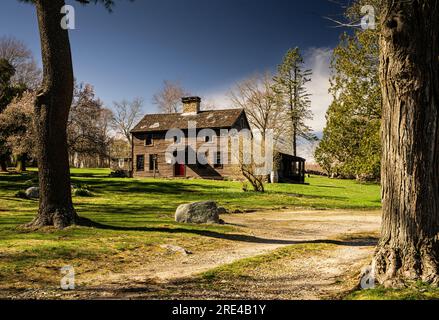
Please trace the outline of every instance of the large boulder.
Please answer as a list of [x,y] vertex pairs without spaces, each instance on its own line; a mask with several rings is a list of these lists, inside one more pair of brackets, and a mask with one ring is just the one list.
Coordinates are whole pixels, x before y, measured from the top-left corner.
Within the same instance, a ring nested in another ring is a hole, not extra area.
[[27,198],[32,199],[38,199],[39,197],[39,188],[37,187],[29,187],[25,192]]
[[177,208],[175,216],[175,220],[180,223],[206,224],[217,224],[221,223],[219,216],[217,204],[213,201],[207,201],[205,202],[199,202],[181,205]]

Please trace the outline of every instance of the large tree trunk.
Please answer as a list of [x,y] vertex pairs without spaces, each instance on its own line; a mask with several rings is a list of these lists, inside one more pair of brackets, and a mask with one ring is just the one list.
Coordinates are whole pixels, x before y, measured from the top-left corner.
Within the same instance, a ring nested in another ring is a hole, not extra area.
[[380,283],[389,286],[400,284],[406,280],[421,280],[431,283],[438,283],[439,233],[439,5],[437,1],[426,0],[392,1],[388,0],[385,6],[381,40],[381,76],[383,95],[383,128],[382,132],[383,144],[382,175],[383,219],[382,236],[374,258],[375,276]]
[[54,226],[58,228],[64,228],[77,222],[78,218],[72,205],[66,126],[73,95],[73,70],[68,31],[61,28],[60,22],[62,18],[61,9],[65,4],[64,0],[36,0],[35,3],[37,11],[42,50],[44,77],[42,87],[39,91],[35,105],[35,122],[37,134],[37,153],[39,174],[40,202],[38,215],[30,226]]

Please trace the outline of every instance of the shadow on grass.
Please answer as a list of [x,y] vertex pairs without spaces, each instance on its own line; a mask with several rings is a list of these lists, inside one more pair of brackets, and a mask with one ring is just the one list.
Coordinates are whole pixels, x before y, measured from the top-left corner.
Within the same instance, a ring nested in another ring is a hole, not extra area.
[[313,187],[319,188],[323,188],[338,189],[346,189],[346,187],[335,186],[327,185],[313,185]]
[[367,237],[366,238],[362,237],[354,238],[347,240],[324,240],[298,241],[278,239],[269,239],[246,235],[240,234],[228,234],[205,230],[188,229],[180,228],[154,227],[137,227],[115,226],[95,222],[86,218],[80,218],[79,225],[81,226],[94,228],[98,229],[118,231],[156,232],[176,234],[174,233],[182,233],[191,234],[208,237],[219,239],[223,239],[231,241],[264,244],[294,245],[301,244],[332,244],[342,246],[354,246],[358,247],[373,246],[377,244],[378,240],[377,238]]
[[[165,181],[161,180],[156,182],[154,181],[141,181],[129,179],[114,181],[105,181],[110,178],[93,178],[93,180],[84,181],[80,179],[73,179],[73,183],[78,182],[84,183],[91,187],[93,191],[104,192],[109,192],[147,194],[173,194],[177,192],[182,193],[195,193],[200,194],[207,193],[200,189],[205,187],[194,183],[184,183],[177,181]],[[211,190],[223,190],[224,186],[209,185],[207,189],[211,192]],[[82,176],[77,178],[84,177]]]

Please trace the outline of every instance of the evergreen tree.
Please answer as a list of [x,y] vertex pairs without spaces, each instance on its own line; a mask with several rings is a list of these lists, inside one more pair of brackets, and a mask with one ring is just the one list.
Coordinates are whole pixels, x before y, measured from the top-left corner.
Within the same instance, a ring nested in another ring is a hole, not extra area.
[[353,35],[343,34],[339,45],[334,51],[331,66],[333,72],[330,91],[334,99],[327,113],[327,124],[324,131],[322,140],[316,150],[315,157],[319,164],[331,175],[377,180],[380,175],[380,165],[381,145],[380,141],[381,97],[381,92],[379,80],[379,57],[378,34],[376,30],[356,31]]
[[285,56],[283,62],[278,68],[278,73],[274,78],[276,92],[280,98],[278,99],[287,110],[288,117],[291,122],[292,140],[292,149],[293,155],[297,156],[297,146],[298,138],[303,138],[310,141],[315,140],[315,138],[310,127],[306,125],[306,121],[312,119],[310,94],[308,94],[305,86],[311,79],[312,71],[304,67],[305,63],[298,47],[289,50]]

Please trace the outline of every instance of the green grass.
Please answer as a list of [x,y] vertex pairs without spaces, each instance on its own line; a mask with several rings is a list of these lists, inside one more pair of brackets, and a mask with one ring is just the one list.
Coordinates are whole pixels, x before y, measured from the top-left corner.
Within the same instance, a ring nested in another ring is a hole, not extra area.
[[346,300],[439,300],[439,288],[435,288],[423,283],[417,283],[411,285],[406,288],[400,289],[387,289],[383,287],[379,287],[372,289],[357,291],[354,292],[345,297]]
[[95,275],[140,266],[145,260],[159,257],[158,244],[167,243],[181,245],[191,251],[202,250],[213,250],[222,244],[226,234],[238,231],[232,226],[201,226],[176,224],[173,219],[174,212],[179,204],[195,201],[214,200],[230,210],[256,210],[290,208],[329,209],[380,209],[379,185],[363,184],[347,180],[335,180],[314,176],[306,180],[310,185],[268,185],[266,194],[243,192],[239,182],[194,180],[169,180],[108,178],[109,169],[72,169],[72,184],[88,188],[92,197],[74,197],[74,205],[79,215],[90,219],[98,224],[96,228],[73,227],[62,230],[47,229],[31,232],[18,227],[32,220],[38,208],[38,201],[16,198],[15,194],[35,184],[36,172],[32,170],[24,174],[0,174],[0,286],[25,287],[49,283],[55,286],[59,284],[59,268],[65,265],[74,265],[83,278],[91,278]]

